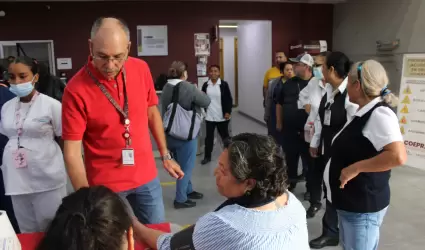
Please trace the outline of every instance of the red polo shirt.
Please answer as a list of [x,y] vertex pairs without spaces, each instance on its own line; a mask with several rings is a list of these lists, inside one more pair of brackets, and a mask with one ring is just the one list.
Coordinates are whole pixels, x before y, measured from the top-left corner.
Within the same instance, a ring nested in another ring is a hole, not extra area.
[[[125,148],[124,127],[123,117],[110,102],[88,74],[84,67],[70,80],[65,89],[62,102],[62,136],[64,140],[83,140],[84,156],[88,181],[90,185],[104,185],[116,192],[129,190],[152,181],[157,175],[157,171],[150,138],[148,123],[148,107],[157,105],[158,101],[151,74],[147,63],[139,59],[129,57],[124,66],[126,73],[126,84],[128,99],[131,138],[135,156],[135,166],[122,166],[122,149]],[[115,80],[106,80],[94,67],[89,61],[88,66],[93,75],[103,84],[111,95],[122,107],[124,106],[123,79],[121,74],[117,76]]]

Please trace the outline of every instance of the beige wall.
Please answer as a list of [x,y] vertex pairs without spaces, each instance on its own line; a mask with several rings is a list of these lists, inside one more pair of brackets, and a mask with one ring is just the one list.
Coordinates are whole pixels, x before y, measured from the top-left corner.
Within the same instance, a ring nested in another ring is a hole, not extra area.
[[[400,76],[402,65],[402,55],[405,53],[416,53],[421,52],[425,53],[425,1],[421,0],[348,0],[348,2],[343,4],[337,4],[334,9],[334,25],[333,48],[347,54],[353,61],[363,60],[371,58],[381,61],[388,71],[390,78],[390,88],[397,92],[399,88]],[[400,47],[394,51],[392,55],[382,56],[376,56],[376,40],[393,40],[396,39],[401,39]]]

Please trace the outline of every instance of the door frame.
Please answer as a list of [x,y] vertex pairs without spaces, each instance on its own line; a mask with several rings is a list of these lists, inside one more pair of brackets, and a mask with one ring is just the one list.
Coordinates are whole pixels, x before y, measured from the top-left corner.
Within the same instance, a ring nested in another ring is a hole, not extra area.
[[22,44],[27,43],[46,43],[51,46],[50,47],[49,52],[49,56],[50,70],[52,75],[56,75],[56,65],[54,51],[54,44],[53,40],[13,40],[11,41],[0,41],[0,58],[4,58],[4,55],[3,46],[15,46],[20,43]]
[[237,107],[238,107],[238,94],[239,90],[238,83],[238,37],[234,37],[234,82],[235,92],[235,102],[234,106]]
[[220,78],[223,79],[224,79],[224,41],[222,37],[220,37],[219,40],[219,65],[221,70],[220,71]]

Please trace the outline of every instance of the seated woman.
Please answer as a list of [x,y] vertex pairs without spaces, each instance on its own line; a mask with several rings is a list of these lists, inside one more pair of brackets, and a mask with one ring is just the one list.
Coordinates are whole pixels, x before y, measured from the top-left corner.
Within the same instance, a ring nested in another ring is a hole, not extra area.
[[64,198],[62,203],[59,208],[54,219],[44,237],[36,250],[72,250],[76,249],[85,250],[129,250],[134,249],[133,233],[131,227],[131,218],[127,212],[125,203],[114,192],[103,186],[88,187],[82,188],[68,196]]
[[[305,250],[309,249],[306,216],[305,209],[295,196],[287,190],[287,180],[286,169],[283,159],[278,156],[278,147],[271,137],[254,134],[245,133],[235,136],[225,143],[225,149],[219,159],[219,163],[215,171],[216,182],[219,193],[228,199],[215,211],[207,214],[200,218],[191,230],[185,249],[208,250],[223,250],[227,249],[248,250],[264,249],[273,250]],[[175,237],[179,235],[166,234],[135,223],[134,226],[135,234],[151,247],[161,250],[178,249]]]

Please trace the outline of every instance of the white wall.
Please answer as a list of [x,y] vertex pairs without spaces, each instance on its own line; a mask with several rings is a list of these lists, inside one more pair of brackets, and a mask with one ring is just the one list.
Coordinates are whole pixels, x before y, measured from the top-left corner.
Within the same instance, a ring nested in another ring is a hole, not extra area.
[[234,45],[234,38],[237,37],[237,28],[220,28],[219,32],[220,38],[223,38],[223,62],[224,66],[222,70],[224,74],[224,80],[228,82],[233,97],[234,105],[235,103],[235,68]]
[[[350,0],[346,3],[342,4],[337,4],[334,9],[334,29],[333,50],[339,50],[345,53],[354,61],[373,58],[383,63],[389,73],[390,81],[390,87],[393,91],[398,92],[399,88],[402,66],[402,54],[409,53],[425,52],[425,34],[424,30],[425,22],[425,1],[421,0],[393,0],[389,1],[375,0]],[[393,40],[396,39],[401,39],[400,47],[390,56],[376,56],[376,40]]]
[[264,74],[271,67],[272,57],[272,36],[271,21],[246,21],[244,22],[239,22],[237,31],[238,35],[238,70],[239,98],[239,111],[263,123],[264,113],[262,89]]

